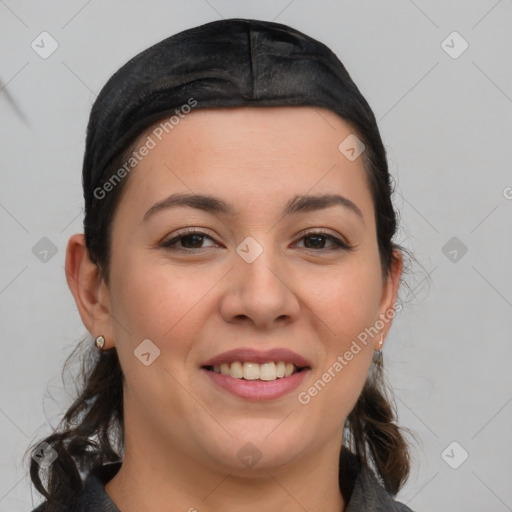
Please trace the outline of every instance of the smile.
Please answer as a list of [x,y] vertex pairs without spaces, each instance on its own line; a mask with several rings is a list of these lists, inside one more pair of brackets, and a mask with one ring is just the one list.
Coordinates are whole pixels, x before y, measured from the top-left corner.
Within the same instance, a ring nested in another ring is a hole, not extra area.
[[234,361],[230,363],[223,363],[219,365],[209,366],[203,367],[210,371],[237,379],[271,381],[283,378],[288,377],[304,369],[298,367],[292,363],[288,362],[280,361],[275,362],[273,361],[261,364],[254,362]]
[[[309,367],[299,368],[292,364],[279,361],[260,364],[256,363],[236,361],[232,363],[225,363],[218,366],[202,366],[201,371],[218,390],[243,399],[254,401],[265,401],[277,399],[289,394],[298,388],[311,371]],[[222,370],[227,371],[230,373],[222,373]],[[285,369],[283,374],[283,364]]]

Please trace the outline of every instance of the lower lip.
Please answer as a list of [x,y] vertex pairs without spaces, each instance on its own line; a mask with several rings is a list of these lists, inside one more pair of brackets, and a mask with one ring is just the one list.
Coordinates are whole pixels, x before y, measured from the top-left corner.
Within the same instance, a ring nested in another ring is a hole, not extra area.
[[311,369],[305,369],[288,377],[279,378],[273,381],[249,380],[234,378],[227,375],[216,373],[212,371],[201,368],[214,383],[221,388],[238,397],[260,401],[275,399],[283,396],[291,392],[299,386]]

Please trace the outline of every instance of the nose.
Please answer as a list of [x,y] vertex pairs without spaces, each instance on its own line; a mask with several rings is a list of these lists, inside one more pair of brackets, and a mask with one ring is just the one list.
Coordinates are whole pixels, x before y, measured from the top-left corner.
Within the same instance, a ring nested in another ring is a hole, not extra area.
[[[262,237],[258,237],[259,250],[254,243],[254,239],[248,241],[247,245],[241,244],[234,256],[233,268],[228,275],[228,284],[222,298],[220,306],[221,314],[226,322],[251,323],[260,330],[275,328],[277,324],[284,325],[294,321],[299,317],[300,309],[299,300],[294,290],[293,278],[291,269],[287,268],[285,258],[272,248],[270,242],[261,243]],[[254,259],[250,252],[255,249],[259,255]],[[249,251],[244,252],[249,247]]]

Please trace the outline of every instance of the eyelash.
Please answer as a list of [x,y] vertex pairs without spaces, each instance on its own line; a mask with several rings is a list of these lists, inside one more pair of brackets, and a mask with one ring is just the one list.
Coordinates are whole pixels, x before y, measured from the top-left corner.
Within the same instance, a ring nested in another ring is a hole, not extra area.
[[[171,239],[162,243],[161,247],[171,250],[185,253],[198,252],[202,249],[206,249],[207,248],[191,249],[183,249],[175,247],[175,243],[191,235],[197,235],[214,241],[214,239],[208,235],[192,228],[190,228],[185,231],[180,233]],[[312,249],[306,248],[307,251],[317,252],[339,250],[352,251],[354,247],[320,229],[319,230],[303,233],[301,238],[298,240],[314,236],[320,236],[330,241],[336,245],[336,247],[329,249]]]

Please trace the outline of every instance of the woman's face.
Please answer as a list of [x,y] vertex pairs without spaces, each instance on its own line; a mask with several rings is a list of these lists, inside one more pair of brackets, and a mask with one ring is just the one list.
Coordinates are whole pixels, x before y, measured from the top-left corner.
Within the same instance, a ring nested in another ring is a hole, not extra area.
[[[110,283],[108,290],[108,317],[99,330],[117,349],[125,379],[126,450],[141,457],[163,452],[213,468],[248,470],[256,461],[259,468],[273,468],[324,454],[337,459],[346,418],[360,394],[380,338],[391,325],[384,321],[384,329],[363,341],[365,333],[394,305],[401,267],[397,264],[387,281],[382,281],[373,205],[361,156],[354,160],[351,150],[339,145],[352,133],[350,126],[330,111],[301,107],[196,110],[184,117],[170,132],[149,130],[138,141],[150,149],[130,174],[113,221]],[[276,377],[273,366],[242,363],[290,362],[306,368],[291,377]],[[345,199],[329,202],[313,198],[336,195]],[[334,243],[334,238],[353,247],[350,251]],[[171,197],[176,199],[167,206],[153,207]],[[212,199],[189,199],[198,194]],[[200,235],[187,235],[186,230],[198,231]],[[259,373],[267,380],[253,379]]]

